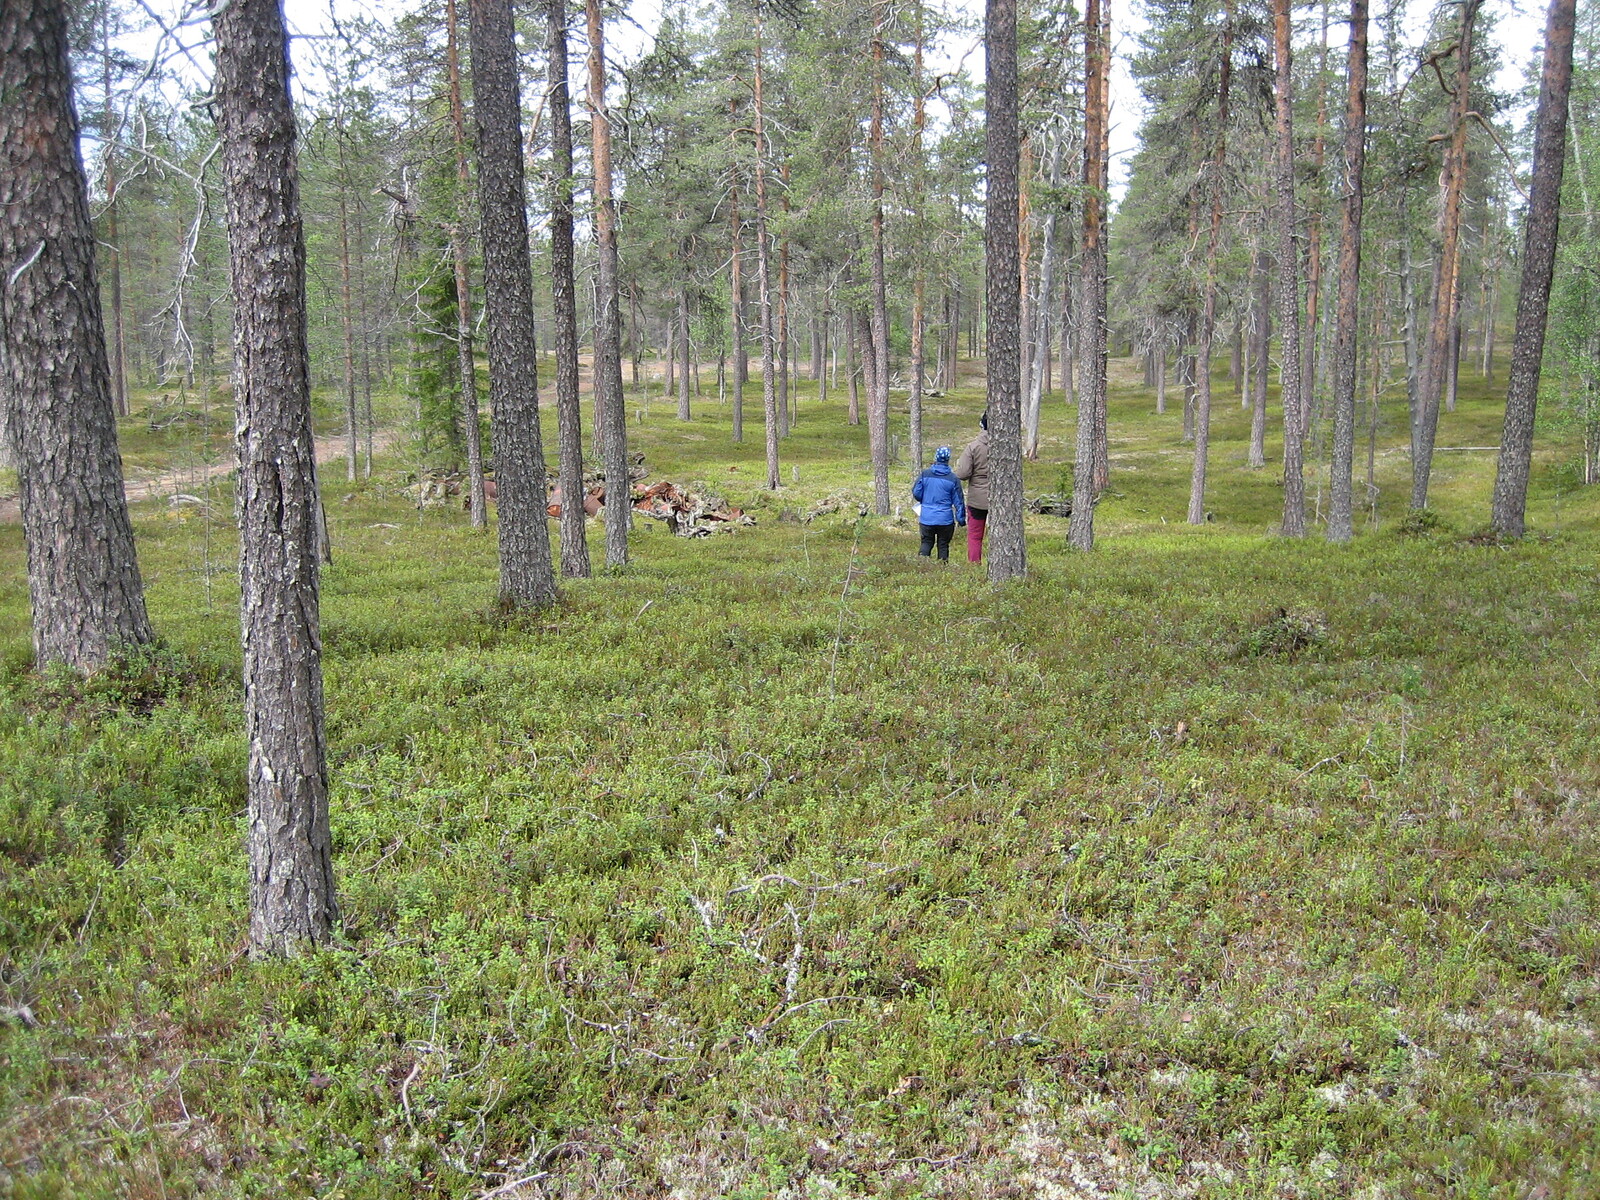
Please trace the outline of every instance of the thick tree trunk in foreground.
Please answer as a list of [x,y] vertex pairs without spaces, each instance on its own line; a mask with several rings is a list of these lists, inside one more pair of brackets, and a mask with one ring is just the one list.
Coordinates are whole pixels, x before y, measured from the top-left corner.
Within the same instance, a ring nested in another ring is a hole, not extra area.
[[542,607],[555,602],[556,588],[546,520],[548,470],[543,456],[538,406],[537,360],[526,215],[519,76],[509,0],[472,0],[470,11],[471,63],[480,168],[479,183],[491,404],[491,433],[496,472],[501,601],[517,608]]
[[487,507],[484,480],[473,334],[470,259],[467,230],[470,210],[471,181],[466,147],[465,124],[460,85],[457,0],[446,0],[447,43],[446,53],[453,146],[455,157],[457,188],[455,219],[449,232],[457,299],[457,358],[461,390],[461,415],[467,452],[468,486],[471,525],[476,528],[487,528]]
[[1467,171],[1467,130],[1475,22],[1482,0],[1463,0],[1454,89],[1450,110],[1450,137],[1443,165],[1439,252],[1435,270],[1434,301],[1413,430],[1413,487],[1410,506],[1416,510],[1427,506],[1433,452],[1448,366],[1450,330],[1455,312],[1455,298],[1458,270],[1461,197]]
[[1292,109],[1293,102],[1291,0],[1273,0],[1275,63],[1275,101],[1277,150],[1274,166],[1277,206],[1278,270],[1278,303],[1281,344],[1281,397],[1284,416],[1284,504],[1281,530],[1284,536],[1301,537],[1305,532],[1305,497],[1303,471],[1304,419],[1308,409],[1303,395],[1299,269],[1299,257],[1295,241],[1296,211]]
[[1353,537],[1353,477],[1362,226],[1364,199],[1363,173],[1366,143],[1366,108],[1368,9],[1367,0],[1351,0],[1343,191],[1340,220],[1340,237],[1333,359],[1333,426],[1330,506],[1326,536],[1330,542],[1345,543]]
[[986,337],[990,446],[989,579],[996,583],[1026,574],[1021,446],[1020,277],[1018,230],[1019,169],[1017,69],[1017,17],[1015,0],[987,0],[985,21],[986,59],[986,167],[985,242],[987,312]]
[[72,100],[65,10],[57,3],[9,0],[0,9],[0,340],[0,395],[18,474],[37,665],[58,661],[86,674],[101,668],[118,646],[149,643],[152,639],[123,485],[84,170],[79,156],[78,123]]
[[1545,56],[1537,114],[1532,182],[1503,435],[1492,504],[1491,523],[1498,532],[1510,536],[1523,535],[1537,393],[1559,224],[1559,204],[1563,175],[1575,22],[1575,0],[1550,0],[1545,41]]
[[632,486],[628,470],[626,413],[622,389],[620,355],[619,261],[615,205],[612,181],[609,114],[605,104],[604,38],[600,0],[587,0],[585,9],[589,44],[588,84],[595,200],[594,217],[598,247],[596,274],[598,327],[595,335],[594,382],[602,424],[601,434],[606,482],[605,526],[607,566],[621,566],[629,560],[627,540],[631,522]]
[[[592,573],[585,529],[581,404],[580,400],[574,242],[573,151],[569,93],[566,0],[547,0],[549,109],[551,125],[552,178],[551,218],[552,288],[559,456],[558,479],[563,499],[560,527],[561,574],[568,578],[586,578]],[[637,325],[635,321],[635,353],[638,345]]]
[[[1084,148],[1084,189],[1081,242],[1078,369],[1080,377],[1072,506],[1068,534],[1069,545],[1080,550],[1091,550],[1094,542],[1093,512],[1096,495],[1095,476],[1098,398],[1105,388],[1106,253],[1103,238],[1106,164],[1102,146],[1108,99],[1107,77],[1109,53],[1103,37],[1104,24],[1100,11],[1101,0],[1088,0],[1085,11],[1086,69]],[[1064,358],[1063,371],[1071,370]]]
[[319,615],[318,516],[305,319],[305,257],[298,198],[294,120],[289,95],[287,42],[279,0],[233,0],[215,13],[216,113],[221,142],[235,305],[234,383],[239,459],[237,505],[241,536],[241,610],[245,703],[249,748],[250,942],[257,955],[283,955],[328,940],[337,921],[329,830]]

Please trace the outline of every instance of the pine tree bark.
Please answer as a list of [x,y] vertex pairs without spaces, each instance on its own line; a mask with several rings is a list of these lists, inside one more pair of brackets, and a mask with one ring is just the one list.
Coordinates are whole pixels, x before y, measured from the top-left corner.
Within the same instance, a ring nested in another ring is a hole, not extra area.
[[1051,130],[1047,175],[1052,199],[1044,221],[1037,299],[1032,306],[1032,367],[1028,373],[1023,415],[1023,456],[1031,461],[1038,458],[1042,402],[1048,387],[1051,344],[1051,319],[1054,309],[1058,217],[1056,197],[1061,186],[1061,164],[1066,138],[1065,130],[1058,127]]
[[590,110],[597,249],[596,278],[598,317],[595,344],[595,388],[602,417],[601,439],[606,482],[605,525],[607,566],[620,566],[628,562],[628,534],[631,522],[632,486],[628,469],[626,412],[622,388],[620,354],[619,260],[611,162],[609,113],[605,103],[604,35],[600,0],[586,0],[586,21],[590,47],[588,65],[588,105]]
[[1189,524],[1202,524],[1206,521],[1205,504],[1209,443],[1211,396],[1211,359],[1217,307],[1217,269],[1223,209],[1223,174],[1225,166],[1232,68],[1234,10],[1232,0],[1227,0],[1220,53],[1216,145],[1209,165],[1211,208],[1199,335],[1196,351],[1195,374],[1194,454],[1188,515]]
[[875,513],[881,516],[891,513],[888,453],[889,380],[889,340],[886,286],[884,202],[883,61],[884,57],[883,26],[886,5],[880,1],[874,5],[872,100],[869,141],[872,179],[870,337],[874,369],[868,390],[868,430],[873,479]]
[[762,381],[767,489],[776,491],[780,485],[778,451],[779,432],[776,393],[774,305],[770,276],[770,242],[768,234],[766,182],[766,147],[763,99],[763,64],[762,19],[758,11],[756,30],[753,85],[755,227],[758,297],[763,377]]
[[1087,0],[1085,11],[1085,104],[1083,189],[1080,262],[1079,347],[1076,359],[1080,375],[1072,503],[1068,534],[1069,546],[1086,552],[1094,547],[1093,511],[1097,492],[1095,485],[1097,395],[1105,388],[1106,290],[1106,254],[1103,236],[1106,183],[1106,161],[1102,151],[1104,127],[1108,111],[1109,48],[1103,36],[1105,24],[1101,11],[1102,0]]
[[[588,578],[592,572],[585,528],[582,427],[575,277],[573,147],[568,70],[567,0],[547,0],[548,77],[552,164],[551,229],[552,287],[558,435],[558,480],[563,499],[559,525],[561,572],[565,578]],[[637,379],[638,324],[635,320],[634,365]]]
[[745,339],[745,310],[742,271],[742,219],[739,206],[739,192],[736,184],[731,190],[730,203],[730,316],[734,349],[732,435],[733,441],[740,444],[743,440],[743,396],[748,377],[748,357]]
[[1532,186],[1526,230],[1505,418],[1491,512],[1491,525],[1502,535],[1519,537],[1523,534],[1538,386],[1547,319],[1549,297],[1557,246],[1573,54],[1576,0],[1551,0],[1547,18],[1544,63],[1536,118]]
[[215,111],[221,143],[235,306],[234,379],[239,466],[236,501],[241,534],[241,620],[249,770],[250,947],[257,956],[284,956],[327,941],[338,921],[331,856],[319,612],[318,515],[306,332],[305,255],[299,207],[294,120],[289,96],[287,40],[279,0],[234,0],[215,11]]
[[1305,498],[1303,468],[1304,420],[1308,409],[1303,395],[1299,259],[1295,236],[1297,213],[1294,181],[1293,98],[1291,0],[1272,0],[1274,29],[1276,145],[1275,170],[1278,256],[1278,306],[1281,344],[1281,398],[1284,415],[1284,503],[1281,529],[1283,536],[1300,537],[1305,534]]
[[446,0],[446,60],[457,189],[454,219],[449,234],[456,290],[457,342],[457,362],[461,391],[461,412],[467,457],[470,518],[473,528],[487,528],[487,507],[482,454],[476,364],[473,341],[473,317],[468,236],[470,217],[471,180],[467,154],[464,112],[460,82],[459,23],[456,0]]
[[1017,51],[1017,13],[1015,0],[987,0],[985,19],[986,67],[985,101],[986,167],[985,233],[986,339],[990,446],[989,579],[996,583],[1026,575],[1021,442],[1020,270],[1018,233],[1019,165]]
[[343,382],[345,397],[347,452],[347,482],[355,482],[358,476],[359,444],[359,419],[355,370],[354,327],[346,163],[343,130],[336,127],[334,135],[337,143],[338,189],[337,203],[339,232],[340,274],[340,309],[343,357]]
[[1361,263],[1361,243],[1364,200],[1364,164],[1366,144],[1366,115],[1368,19],[1368,0],[1351,0],[1343,179],[1333,359],[1333,433],[1329,515],[1326,536],[1330,542],[1344,544],[1353,538],[1353,480]]
[[674,345],[681,358],[677,403],[677,419],[686,422],[692,420],[690,391],[691,383],[689,312],[688,287],[687,281],[682,281],[678,290],[676,333]]
[[1417,403],[1413,447],[1413,486],[1410,506],[1414,509],[1426,508],[1437,427],[1448,367],[1450,327],[1454,316],[1459,247],[1461,197],[1467,174],[1467,132],[1475,23],[1482,0],[1463,0],[1459,40],[1456,48],[1457,68],[1450,110],[1450,139],[1444,160],[1439,249],[1435,267],[1434,302]]
[[1250,468],[1259,469],[1265,466],[1265,435],[1267,420],[1267,396],[1269,376],[1269,352],[1271,332],[1270,298],[1273,263],[1272,258],[1263,247],[1255,253],[1251,278],[1252,298],[1249,326],[1249,349],[1245,366],[1247,403],[1251,411],[1251,429],[1247,463]]
[[544,607],[556,601],[556,585],[546,521],[548,472],[543,453],[539,420],[537,362],[521,136],[520,82],[509,0],[470,0],[470,50],[479,161],[480,244],[483,252],[491,410],[491,433],[496,472],[501,601],[514,608]]
[[36,665],[60,662],[84,674],[100,669],[118,648],[152,641],[124,489],[95,258],[95,244],[72,96],[66,7],[41,0],[10,0],[0,7],[0,361],[0,401],[17,470],[27,561]]
[[108,3],[102,7],[102,84],[105,110],[102,136],[105,140],[103,156],[103,181],[106,194],[105,221],[106,258],[111,306],[111,320],[107,329],[113,402],[116,416],[129,415],[129,400],[127,391],[125,318],[122,291],[122,244],[119,223],[119,179],[117,173],[117,158],[113,142],[112,81],[111,69],[114,56],[111,22],[112,6]]

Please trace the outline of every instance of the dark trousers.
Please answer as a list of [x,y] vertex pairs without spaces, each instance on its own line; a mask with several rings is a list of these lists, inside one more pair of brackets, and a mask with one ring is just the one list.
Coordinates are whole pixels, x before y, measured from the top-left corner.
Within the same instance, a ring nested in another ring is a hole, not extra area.
[[948,561],[950,545],[955,527],[954,523],[939,525],[918,524],[921,535],[920,556],[929,557],[936,543],[937,544],[939,561]]

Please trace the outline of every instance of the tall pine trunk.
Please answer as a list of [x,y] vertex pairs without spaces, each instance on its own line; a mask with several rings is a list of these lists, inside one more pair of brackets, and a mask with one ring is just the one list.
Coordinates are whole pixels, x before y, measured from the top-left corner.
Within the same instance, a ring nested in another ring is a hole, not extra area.
[[487,518],[473,331],[473,319],[468,232],[470,224],[471,184],[460,78],[459,29],[457,0],[446,0],[446,55],[452,134],[457,186],[455,215],[449,233],[457,301],[456,345],[461,394],[461,416],[467,454],[468,488],[471,525],[475,528],[487,528]]
[[471,0],[470,27],[474,113],[478,130],[480,237],[484,266],[491,410],[491,433],[496,472],[501,602],[515,608],[543,607],[556,601],[556,584],[546,523],[547,477],[539,422],[537,361],[521,135],[520,88],[510,0]]
[[1536,120],[1532,188],[1528,214],[1504,426],[1490,521],[1497,531],[1510,537],[1523,535],[1538,386],[1550,290],[1557,245],[1574,40],[1575,0],[1550,0],[1545,39],[1545,57]]
[[1195,367],[1196,377],[1194,431],[1194,454],[1188,515],[1189,524],[1202,524],[1206,521],[1205,504],[1209,445],[1211,394],[1211,359],[1217,307],[1217,269],[1223,210],[1223,174],[1225,167],[1232,67],[1234,3],[1227,0],[1220,55],[1216,145],[1208,170],[1211,195],[1211,214],[1207,245],[1201,317]]
[[1026,575],[1021,434],[1020,290],[1021,286],[1018,233],[1019,167],[1017,52],[1017,13],[1015,0],[987,0],[985,19],[986,70],[985,102],[986,166],[985,236],[986,338],[990,446],[989,579],[999,583]]
[[1271,332],[1270,297],[1273,260],[1264,247],[1255,253],[1251,281],[1252,299],[1249,323],[1249,346],[1243,373],[1246,378],[1245,398],[1251,413],[1251,429],[1247,460],[1249,468],[1265,467],[1265,435],[1267,420],[1267,396],[1269,376],[1269,352]]
[[[591,567],[585,529],[582,428],[575,279],[573,147],[570,108],[566,0],[547,0],[548,74],[552,166],[551,227],[552,286],[558,437],[558,480],[563,499],[560,521],[561,574],[566,578],[589,578]],[[637,379],[638,325],[635,321],[634,364]]]
[[883,28],[886,0],[874,5],[872,100],[869,144],[872,174],[870,340],[874,368],[868,390],[868,434],[873,477],[875,513],[887,516],[891,510],[888,463],[889,363],[889,339],[886,288],[884,197],[883,66],[884,53]]
[[100,669],[119,646],[152,641],[125,495],[95,260],[95,243],[72,97],[66,7],[46,0],[8,0],[0,9],[0,373],[0,398],[17,472],[25,543],[36,664],[59,662],[85,674]]
[[1055,197],[1061,186],[1061,161],[1065,148],[1066,134],[1063,128],[1057,127],[1052,132],[1049,154],[1048,177],[1051,197],[1044,223],[1037,298],[1032,307],[1033,324],[1031,339],[1034,347],[1024,403],[1023,422],[1023,455],[1030,460],[1038,458],[1042,403],[1048,384],[1051,338],[1051,319],[1054,308],[1058,213]]
[[1466,135],[1469,110],[1473,45],[1476,19],[1482,0],[1462,0],[1461,28],[1456,49],[1457,67],[1450,109],[1450,135],[1443,168],[1439,247],[1435,267],[1434,301],[1416,408],[1413,447],[1412,509],[1426,508],[1438,421],[1448,368],[1450,331],[1455,315],[1455,297],[1458,267],[1461,198],[1467,171]]
[[1087,0],[1085,15],[1085,61],[1086,65],[1083,191],[1080,268],[1079,347],[1076,359],[1080,375],[1072,501],[1067,540],[1072,547],[1086,552],[1094,547],[1093,511],[1097,492],[1095,481],[1098,395],[1105,389],[1106,289],[1106,262],[1104,226],[1106,160],[1103,153],[1104,127],[1108,113],[1109,47],[1104,37],[1106,20],[1099,9],[1110,0]]
[[748,358],[745,339],[745,317],[744,288],[742,276],[742,217],[740,212],[737,184],[730,191],[730,314],[734,352],[732,434],[733,442],[743,442],[743,392],[748,379]]
[[1333,360],[1333,433],[1329,515],[1326,536],[1330,542],[1345,543],[1353,537],[1353,478],[1356,389],[1357,385],[1362,222],[1364,203],[1364,165],[1366,142],[1368,0],[1351,0],[1344,161]]
[[619,258],[611,163],[610,124],[606,103],[603,22],[599,0],[587,0],[585,7],[589,45],[588,84],[595,203],[597,319],[594,361],[594,383],[601,420],[600,436],[606,483],[605,521],[606,541],[605,561],[608,566],[620,566],[628,562],[628,537],[631,521],[632,488],[628,467],[626,410],[622,388],[620,353]]
[[318,516],[306,328],[305,255],[298,196],[294,121],[289,94],[287,40],[279,0],[233,0],[215,11],[215,110],[221,143],[235,306],[234,384],[239,462],[237,497],[241,552],[240,572],[244,694],[249,753],[248,796],[251,948],[256,955],[285,955],[328,940],[338,920],[331,856],[319,614]]
[[774,302],[770,276],[770,249],[767,220],[765,118],[764,120],[762,18],[757,16],[753,79],[755,228],[762,363],[763,374],[762,381],[767,488],[776,491],[780,485],[778,450],[779,427],[776,396]]
[[1281,530],[1284,536],[1299,537],[1305,534],[1305,496],[1303,472],[1304,422],[1308,409],[1303,395],[1299,263],[1295,234],[1297,215],[1294,180],[1293,99],[1291,0],[1272,0],[1274,27],[1276,150],[1274,165],[1276,192],[1278,253],[1277,276],[1281,353],[1281,397],[1284,416],[1284,504]]

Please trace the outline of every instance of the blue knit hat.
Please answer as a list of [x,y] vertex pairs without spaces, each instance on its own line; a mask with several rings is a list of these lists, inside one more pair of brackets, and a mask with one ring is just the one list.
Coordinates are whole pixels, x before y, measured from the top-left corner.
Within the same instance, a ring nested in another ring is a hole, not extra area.
[[935,462],[946,464],[950,461],[951,453],[950,446],[939,446],[935,453]]

